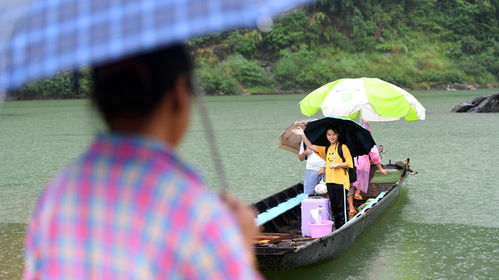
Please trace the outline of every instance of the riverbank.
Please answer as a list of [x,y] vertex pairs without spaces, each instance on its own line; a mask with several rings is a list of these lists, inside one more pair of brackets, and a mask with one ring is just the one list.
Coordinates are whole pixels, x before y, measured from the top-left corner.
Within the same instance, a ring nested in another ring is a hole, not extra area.
[[[447,83],[449,84],[444,84],[426,88],[425,90],[430,91],[449,91],[472,90],[487,90],[492,89],[499,88],[499,85],[493,85],[486,87],[474,86],[469,84],[451,83]],[[6,93],[3,101],[18,101],[41,100],[71,100],[88,99],[90,94],[86,93],[82,96],[76,97],[66,97],[66,98],[46,96],[39,97],[19,96],[19,94],[13,93]],[[266,90],[256,89],[250,89],[246,91],[243,91],[240,95],[246,96],[251,95],[294,95],[298,94],[309,93],[315,89],[299,90],[270,90],[267,88]],[[410,91],[414,91],[413,89],[409,89],[405,88],[405,90]],[[218,95],[225,95],[223,94],[215,94]]]

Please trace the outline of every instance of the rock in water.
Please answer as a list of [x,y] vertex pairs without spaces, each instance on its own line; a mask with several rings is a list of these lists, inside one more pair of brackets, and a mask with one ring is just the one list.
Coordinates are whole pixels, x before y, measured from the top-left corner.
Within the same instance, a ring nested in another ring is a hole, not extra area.
[[466,101],[459,104],[454,107],[451,111],[454,112],[474,112],[478,113],[493,112],[499,112],[499,93],[487,95],[477,97],[470,101]]

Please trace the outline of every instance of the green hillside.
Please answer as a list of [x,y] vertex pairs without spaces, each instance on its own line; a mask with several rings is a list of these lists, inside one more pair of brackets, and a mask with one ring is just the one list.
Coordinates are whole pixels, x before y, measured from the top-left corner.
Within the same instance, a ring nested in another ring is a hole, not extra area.
[[476,87],[490,87],[498,84],[499,54],[498,1],[430,0],[420,1],[344,0],[340,1],[322,0],[313,6],[291,12],[275,20],[273,29],[267,32],[251,30],[243,30],[195,39],[190,42],[198,61],[198,76],[203,87],[211,94],[285,90],[302,90],[313,89],[333,80],[346,77],[377,77],[404,87],[418,89],[441,88],[450,83],[458,83]]
[[[310,90],[336,79],[348,77],[377,77],[409,89],[442,89],[455,83],[471,88],[499,86],[499,49],[498,36],[499,0],[319,0],[311,6],[295,10],[274,20],[273,28],[267,31],[257,30],[240,30],[197,38],[189,42],[196,61],[197,77],[202,88],[209,94],[231,94]],[[41,96],[73,97],[69,86],[55,92],[48,87],[47,80],[28,85],[19,93],[24,96]],[[59,79],[55,84],[70,83],[70,74],[66,73],[50,80]],[[83,76],[83,88],[79,94],[86,95],[90,84],[85,80],[88,74]]]

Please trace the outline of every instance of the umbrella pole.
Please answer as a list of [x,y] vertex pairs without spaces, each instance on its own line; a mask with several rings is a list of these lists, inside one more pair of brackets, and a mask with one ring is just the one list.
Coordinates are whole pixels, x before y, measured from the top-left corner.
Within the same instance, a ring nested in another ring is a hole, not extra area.
[[196,91],[199,93],[198,98],[197,106],[199,111],[202,124],[206,134],[206,138],[208,145],[213,164],[214,164],[217,178],[221,188],[221,193],[227,193],[228,187],[223,166],[221,159],[220,152],[214,136],[212,124],[209,118],[208,113],[205,102],[205,94],[203,90]]

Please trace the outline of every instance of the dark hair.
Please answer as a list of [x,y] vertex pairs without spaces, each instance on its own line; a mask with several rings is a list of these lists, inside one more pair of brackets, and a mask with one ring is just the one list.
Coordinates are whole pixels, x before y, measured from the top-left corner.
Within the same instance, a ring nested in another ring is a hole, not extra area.
[[326,135],[328,130],[332,130],[337,134],[341,135],[341,133],[339,129],[339,128],[331,126],[327,128],[326,131]]
[[108,122],[115,117],[122,117],[143,118],[149,116],[157,107],[163,97],[174,85],[180,75],[185,74],[189,79],[192,71],[192,64],[190,56],[184,44],[178,44],[164,48],[155,50],[117,61],[94,67],[92,72],[94,85],[92,96],[92,100],[104,118]]
[[342,134],[343,134],[340,128],[333,126],[331,126],[326,129],[326,134],[327,136],[327,131],[329,130],[333,130],[337,135],[338,133],[338,141],[342,138]]

